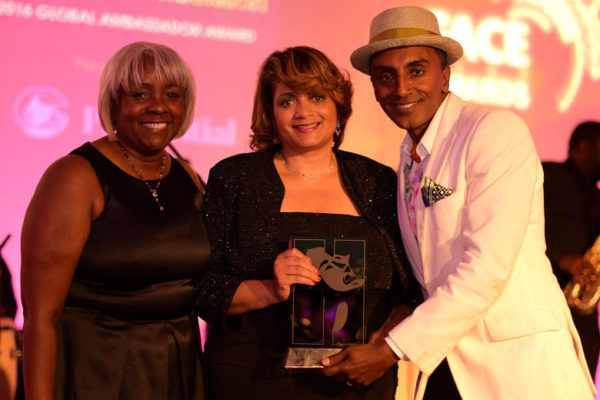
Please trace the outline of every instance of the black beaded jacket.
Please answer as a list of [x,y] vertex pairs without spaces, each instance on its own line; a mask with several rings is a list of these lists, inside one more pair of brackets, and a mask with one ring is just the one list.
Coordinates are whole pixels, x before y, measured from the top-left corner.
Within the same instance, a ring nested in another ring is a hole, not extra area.
[[[271,236],[276,230],[274,226],[275,216],[279,213],[284,194],[284,186],[273,164],[274,152],[255,152],[236,155],[220,161],[210,171],[204,200],[205,222],[211,245],[211,266],[202,281],[195,310],[202,319],[214,324],[223,324],[235,291],[244,280],[273,278],[272,261],[270,266],[256,265],[255,260],[278,252],[276,240]],[[403,303],[413,308],[422,301],[421,293],[405,256],[397,220],[397,175],[391,168],[361,155],[335,149],[335,154],[344,187],[363,217],[376,228],[389,249],[395,268],[395,281],[392,286],[393,304]],[[261,239],[258,247],[256,237]]]

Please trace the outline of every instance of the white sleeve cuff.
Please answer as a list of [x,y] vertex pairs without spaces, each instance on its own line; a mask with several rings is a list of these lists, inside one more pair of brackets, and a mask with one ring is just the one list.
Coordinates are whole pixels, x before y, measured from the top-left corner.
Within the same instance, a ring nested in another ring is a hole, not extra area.
[[406,355],[396,344],[389,336],[385,338],[385,340],[387,344],[395,354],[398,358],[399,360],[404,361],[410,361],[408,357]]

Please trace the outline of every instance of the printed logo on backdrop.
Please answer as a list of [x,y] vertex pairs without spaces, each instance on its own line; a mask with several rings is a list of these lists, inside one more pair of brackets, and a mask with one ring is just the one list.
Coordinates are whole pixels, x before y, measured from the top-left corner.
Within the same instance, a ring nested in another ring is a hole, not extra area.
[[[565,112],[573,103],[586,75],[593,81],[600,79],[600,21],[598,17],[600,0],[556,0],[552,1],[528,0],[511,0],[505,16],[491,15],[475,18],[467,12],[453,12],[447,9],[432,9],[438,18],[442,33],[460,42],[464,50],[464,56],[453,69],[451,88],[464,99],[480,103],[525,110],[531,106],[531,84],[536,77],[531,61],[531,27],[539,27],[544,34],[557,34],[561,44],[570,50],[570,60],[556,60],[569,67],[559,85],[562,86],[555,95],[556,111]],[[486,70],[482,72],[472,68],[476,64],[485,66]]]
[[25,89],[17,98],[14,105],[13,114],[15,122],[25,134],[33,138],[40,139],[45,139],[54,137],[61,133],[67,126],[70,120],[70,116],[67,111],[69,103],[65,95],[57,89],[51,86],[45,85],[37,85]]
[[183,142],[201,144],[225,146],[235,146],[237,142],[237,120],[233,118],[228,118],[222,123],[215,123],[210,116],[200,116],[195,118],[195,119],[186,133],[180,140]]

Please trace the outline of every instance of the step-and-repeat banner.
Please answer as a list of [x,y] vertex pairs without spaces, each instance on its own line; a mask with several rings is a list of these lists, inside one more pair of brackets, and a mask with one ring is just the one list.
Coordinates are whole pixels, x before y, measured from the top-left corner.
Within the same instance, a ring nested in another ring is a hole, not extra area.
[[[349,63],[350,52],[367,42],[371,17],[386,8],[399,5],[398,1],[322,0],[90,0],[0,1],[0,47],[1,73],[0,120],[4,123],[0,135],[0,243],[9,234],[13,235],[1,251],[11,270],[15,292],[19,296],[19,238],[23,216],[39,178],[50,163],[82,143],[102,136],[96,106],[100,71],[109,57],[124,44],[140,40],[159,42],[177,50],[191,66],[196,76],[198,98],[194,122],[185,136],[173,143],[176,148],[206,180],[210,167],[225,156],[249,150],[250,119],[257,72],[264,58],[274,50],[295,45],[309,45],[320,49],[350,74],[355,87],[354,109],[343,148],[370,156],[393,167],[399,159],[398,146],[404,134],[390,122],[375,102],[368,77],[354,70]],[[415,1],[411,3],[429,8],[437,14],[442,32],[460,42],[464,48],[464,57],[452,68],[451,89],[467,100],[512,109],[524,118],[531,130],[542,159],[564,160],[568,138],[574,126],[585,119],[599,119],[600,59],[600,0],[511,0]]]

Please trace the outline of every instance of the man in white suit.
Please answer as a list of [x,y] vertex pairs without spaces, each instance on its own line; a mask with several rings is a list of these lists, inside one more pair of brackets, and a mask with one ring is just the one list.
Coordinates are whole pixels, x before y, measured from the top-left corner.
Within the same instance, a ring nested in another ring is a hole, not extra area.
[[350,385],[368,385],[398,360],[411,361],[421,370],[415,397],[422,398],[428,377],[444,361],[451,372],[450,387],[435,395],[435,385],[426,386],[431,398],[548,400],[592,399],[595,390],[568,307],[545,254],[543,195],[543,172],[528,128],[515,113],[466,103],[449,91],[450,65],[462,56],[461,44],[440,35],[437,19],[427,10],[416,7],[399,7],[384,11],[372,19],[369,44],[358,49],[350,56],[353,66],[371,77],[377,101],[390,119],[408,133],[401,147],[398,194],[398,216],[405,247],[415,275],[421,284],[425,300],[407,319],[393,314],[368,344],[351,347],[323,361],[323,375],[339,375]]

